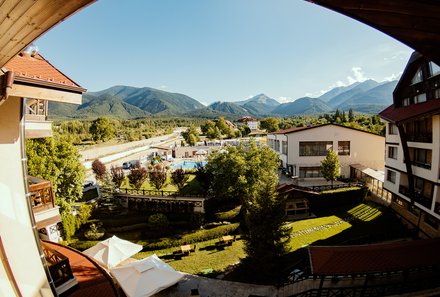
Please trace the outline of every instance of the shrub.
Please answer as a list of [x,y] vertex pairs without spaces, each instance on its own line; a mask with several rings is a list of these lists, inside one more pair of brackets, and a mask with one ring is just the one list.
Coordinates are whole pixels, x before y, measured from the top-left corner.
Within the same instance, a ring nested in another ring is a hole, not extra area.
[[97,240],[101,239],[104,235],[105,234],[105,230],[103,228],[99,228],[98,230],[98,226],[92,223],[90,226],[90,229],[85,232],[84,234],[85,238],[89,239],[90,240]]
[[157,214],[151,215],[148,219],[148,227],[152,230],[160,230],[164,231],[168,230],[169,224],[167,217],[163,214],[159,213]]
[[337,207],[345,205],[350,205],[359,203],[364,200],[368,191],[368,187],[352,187],[350,188],[343,188],[326,191],[321,192],[320,195],[312,196],[309,199],[311,204],[311,208],[315,210],[318,209],[330,208]]
[[143,251],[153,250],[157,250],[180,246],[184,243],[190,244],[209,240],[217,238],[235,232],[238,228],[240,224],[236,223],[235,224],[225,225],[217,227],[212,229],[206,230],[202,229],[197,231],[193,233],[184,235],[179,238],[163,238],[158,241],[154,242],[144,241],[139,241],[138,244],[143,244]]
[[98,180],[103,180],[103,179],[106,174],[106,167],[99,159],[95,159],[92,163],[92,170]]

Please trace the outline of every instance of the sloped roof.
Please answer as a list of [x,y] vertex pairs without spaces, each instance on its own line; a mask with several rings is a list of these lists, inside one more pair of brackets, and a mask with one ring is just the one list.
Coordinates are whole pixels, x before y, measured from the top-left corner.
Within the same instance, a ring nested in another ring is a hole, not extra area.
[[440,238],[421,240],[365,245],[345,246],[309,246],[309,252],[312,274],[319,275],[334,275],[363,274],[379,272],[395,271],[399,271],[413,268],[426,267],[433,265],[440,265]]
[[31,82],[37,84],[50,85],[53,87],[64,89],[71,89],[83,92],[86,90],[67,76],[51,64],[39,54],[32,55],[22,52],[12,59],[2,68],[3,72],[12,71],[14,74],[16,82],[17,81]]
[[397,123],[402,122],[423,116],[427,115],[436,114],[440,113],[440,100],[429,100],[425,102],[411,105],[403,107],[397,107],[396,108],[394,104],[379,113],[380,117],[390,122]]
[[335,124],[330,123],[315,125],[300,127],[296,127],[271,133],[268,134],[290,134],[311,129],[319,128],[325,126],[329,126],[329,125],[342,128],[349,129],[360,132],[371,134],[376,136],[383,137],[383,136],[367,131],[362,130],[346,126]]

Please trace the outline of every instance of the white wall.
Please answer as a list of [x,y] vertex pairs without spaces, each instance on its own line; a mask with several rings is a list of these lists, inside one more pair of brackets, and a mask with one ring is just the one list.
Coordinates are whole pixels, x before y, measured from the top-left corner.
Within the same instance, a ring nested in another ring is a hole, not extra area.
[[[22,169],[19,128],[20,112],[20,98],[10,97],[0,107],[0,162],[1,166],[0,175],[0,235],[5,251],[5,256],[8,261],[15,279],[23,296],[53,296],[51,292],[40,257],[32,229],[25,193],[25,187]],[[0,265],[0,296],[15,296],[12,285],[6,273],[7,268],[2,261]]]
[[377,170],[384,170],[384,160],[385,138],[381,136],[335,125],[327,125],[309,129],[287,134],[288,138],[288,164],[297,164],[297,174],[299,174],[299,168],[301,165],[306,166],[320,166],[325,156],[299,156],[299,143],[306,141],[333,141],[333,148],[337,153],[338,145],[338,141],[350,141],[350,155],[346,156],[338,156],[341,166],[341,175],[348,177],[350,174],[349,164],[361,164],[367,167]]

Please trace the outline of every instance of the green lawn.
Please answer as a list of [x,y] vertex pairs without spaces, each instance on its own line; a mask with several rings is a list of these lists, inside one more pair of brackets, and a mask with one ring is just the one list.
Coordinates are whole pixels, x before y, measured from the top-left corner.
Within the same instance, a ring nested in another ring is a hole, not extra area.
[[179,247],[172,248],[154,251],[142,252],[135,255],[134,258],[141,259],[155,253],[176,270],[193,274],[200,274],[221,272],[225,270],[228,266],[239,262],[245,255],[243,248],[244,244],[242,240],[237,240],[230,246],[226,246],[222,249],[218,248],[215,244],[219,239],[211,240],[197,243],[197,248],[195,253],[191,253],[189,256],[185,256],[180,260],[174,260],[172,255],[173,251],[179,250]]
[[[369,243],[382,240],[388,240],[403,236],[402,232],[404,229],[387,208],[363,203],[348,209],[341,209],[330,211],[335,214],[317,218],[294,222],[289,224],[292,228],[291,238],[289,242],[290,251],[294,252],[302,247],[312,244],[323,245],[338,245],[352,243],[356,244]],[[242,240],[235,241],[232,246],[228,246],[223,250],[218,250],[215,245],[216,239],[197,243],[197,252],[190,255],[179,260],[174,260],[172,252],[178,250],[178,246],[173,248],[140,253],[134,256],[140,259],[155,253],[177,270],[194,274],[202,274],[210,269],[216,272],[221,272],[227,267],[238,262],[246,256],[243,249],[244,245]]]

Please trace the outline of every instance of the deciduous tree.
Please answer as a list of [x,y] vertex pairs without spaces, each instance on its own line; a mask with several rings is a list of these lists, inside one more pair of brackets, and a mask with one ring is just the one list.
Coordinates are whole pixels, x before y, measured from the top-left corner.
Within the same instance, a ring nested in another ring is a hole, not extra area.
[[152,171],[149,172],[149,178],[150,182],[154,185],[157,190],[159,190],[164,186],[167,179],[167,172],[165,167],[161,164],[156,164],[155,166],[154,164]]
[[100,117],[93,121],[90,127],[90,132],[93,138],[93,140],[98,141],[106,141],[114,137],[115,133],[114,129],[111,124],[110,120],[104,117]]
[[179,192],[182,190],[188,180],[189,177],[182,168],[178,168],[171,173],[171,177],[172,181],[178,188]]
[[139,190],[146,179],[147,179],[148,175],[147,170],[143,167],[135,167],[130,169],[130,172],[127,177],[128,177],[130,185],[136,189]]
[[125,175],[123,169],[119,167],[111,166],[110,170],[111,178],[116,187],[120,187],[122,183],[125,179]]
[[98,159],[95,159],[92,163],[92,170],[94,173],[97,180],[102,180],[105,176],[107,174],[107,170],[105,165]]

